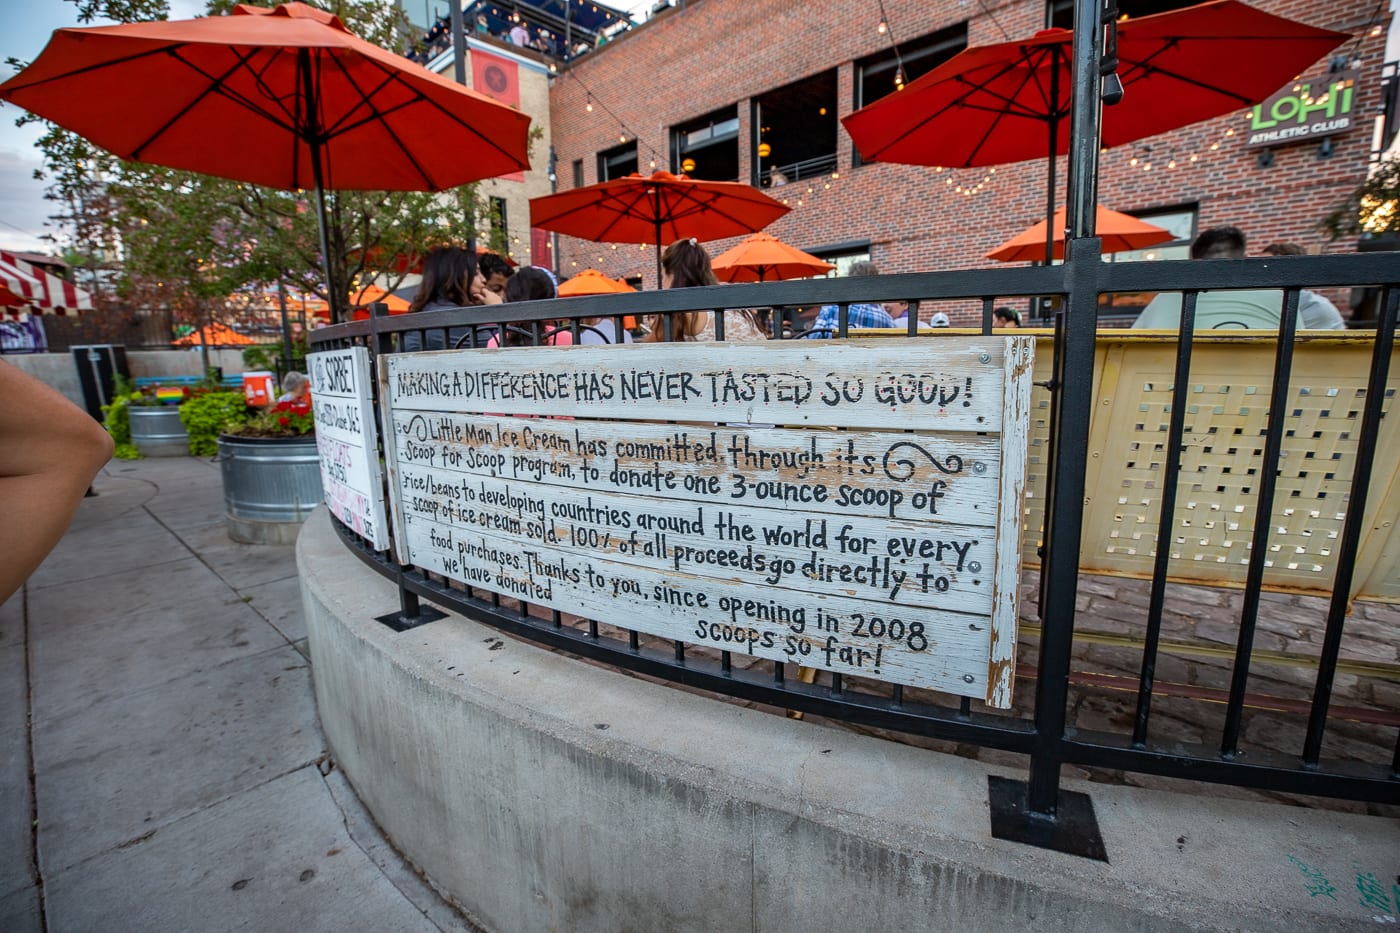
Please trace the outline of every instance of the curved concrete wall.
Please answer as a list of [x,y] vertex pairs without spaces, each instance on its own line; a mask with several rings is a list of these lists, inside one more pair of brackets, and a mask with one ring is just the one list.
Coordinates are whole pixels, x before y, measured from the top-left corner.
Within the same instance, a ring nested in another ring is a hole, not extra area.
[[1034,922],[1042,930],[1358,928],[1374,924],[1371,914],[1311,899],[1289,854],[1311,865],[1392,862],[1400,834],[1391,821],[1097,785],[1091,789],[1112,864],[1093,862],[990,838],[986,768],[975,763],[744,708],[631,677],[523,643],[458,616],[399,634],[373,620],[397,607],[396,589],[344,550],[322,509],[308,521],[298,541],[298,558],[321,721],[336,760],[394,844],[480,923],[499,931],[993,930]]

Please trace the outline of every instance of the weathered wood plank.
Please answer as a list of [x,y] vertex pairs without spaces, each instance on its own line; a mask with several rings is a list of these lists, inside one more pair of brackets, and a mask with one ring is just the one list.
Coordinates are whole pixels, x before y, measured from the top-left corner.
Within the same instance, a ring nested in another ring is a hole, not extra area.
[[393,410],[389,423],[401,461],[448,472],[539,481],[578,488],[656,495],[692,501],[748,504],[834,515],[861,515],[903,519],[928,518],[988,527],[996,521],[1000,469],[999,440],[996,436],[723,427],[542,419]]
[[837,519],[751,507],[696,503],[563,488],[530,482],[474,477],[447,484],[435,471],[403,464],[399,472],[406,528],[427,524],[484,532],[526,547],[542,544],[571,548],[575,554],[620,562],[659,571],[672,570],[752,587],[774,586],[984,615],[992,613],[995,529],[857,517]]
[[977,616],[908,607],[896,609],[868,601],[767,587],[751,588],[676,572],[664,573],[584,556],[547,545],[522,548],[513,541],[451,528],[443,532],[425,524],[409,526],[409,542],[422,568],[552,609],[613,621],[637,631],[787,663],[961,694],[985,695],[988,666],[986,620]]
[[466,355],[450,351],[387,355],[386,399],[397,410],[484,412],[639,420],[643,419],[958,431],[997,431],[1001,422],[1003,362],[1007,340],[1000,337],[942,337],[901,341],[844,341],[838,346],[822,341],[757,344],[642,344],[612,347],[605,353],[590,353],[587,347],[480,350]]
[[307,360],[310,373],[316,435],[325,500],[334,516],[370,542],[376,550],[387,550],[389,545],[384,486],[372,400],[368,349],[361,347],[309,354]]

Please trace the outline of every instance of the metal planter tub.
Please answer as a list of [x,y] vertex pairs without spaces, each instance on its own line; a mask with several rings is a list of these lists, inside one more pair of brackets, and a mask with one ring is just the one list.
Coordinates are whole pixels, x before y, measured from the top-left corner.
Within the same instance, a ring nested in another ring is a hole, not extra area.
[[226,509],[226,525],[229,537],[238,542],[254,544],[293,544],[302,524],[323,498],[318,454],[315,436],[267,438],[220,435],[218,442]]
[[179,416],[179,406],[144,407],[130,406],[128,410],[132,442],[145,457],[189,456],[188,434]]

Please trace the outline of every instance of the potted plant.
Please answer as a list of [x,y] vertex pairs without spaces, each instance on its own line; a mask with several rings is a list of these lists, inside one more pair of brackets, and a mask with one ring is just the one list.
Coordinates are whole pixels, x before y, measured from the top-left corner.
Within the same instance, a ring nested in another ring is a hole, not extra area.
[[[228,535],[237,542],[256,544],[293,544],[302,523],[323,499],[319,463],[310,398],[304,397],[259,409],[242,406],[239,412],[230,401],[215,441],[223,479]],[[208,413],[213,420],[221,415],[211,405]],[[233,396],[242,404],[242,397],[234,393],[219,393]]]
[[182,386],[152,386],[139,388],[123,377],[117,376],[113,399],[102,407],[105,427],[113,438],[117,459],[138,459],[145,456],[185,456],[188,446],[186,430],[181,422],[177,405],[189,396],[189,389]]

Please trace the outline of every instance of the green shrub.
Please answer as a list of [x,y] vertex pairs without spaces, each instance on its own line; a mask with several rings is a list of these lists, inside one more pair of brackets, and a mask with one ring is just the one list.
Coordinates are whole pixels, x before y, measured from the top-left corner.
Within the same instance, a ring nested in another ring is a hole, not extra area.
[[104,427],[112,438],[115,446],[114,455],[117,459],[130,460],[141,459],[142,455],[132,442],[130,424],[129,407],[134,404],[143,404],[145,396],[127,379],[117,374],[114,384],[114,394],[109,404],[103,405]]
[[231,431],[235,431],[247,422],[248,412],[243,393],[221,391],[196,394],[180,406],[180,418],[188,431],[190,454],[197,456],[211,456],[217,453],[217,439],[219,435]]

